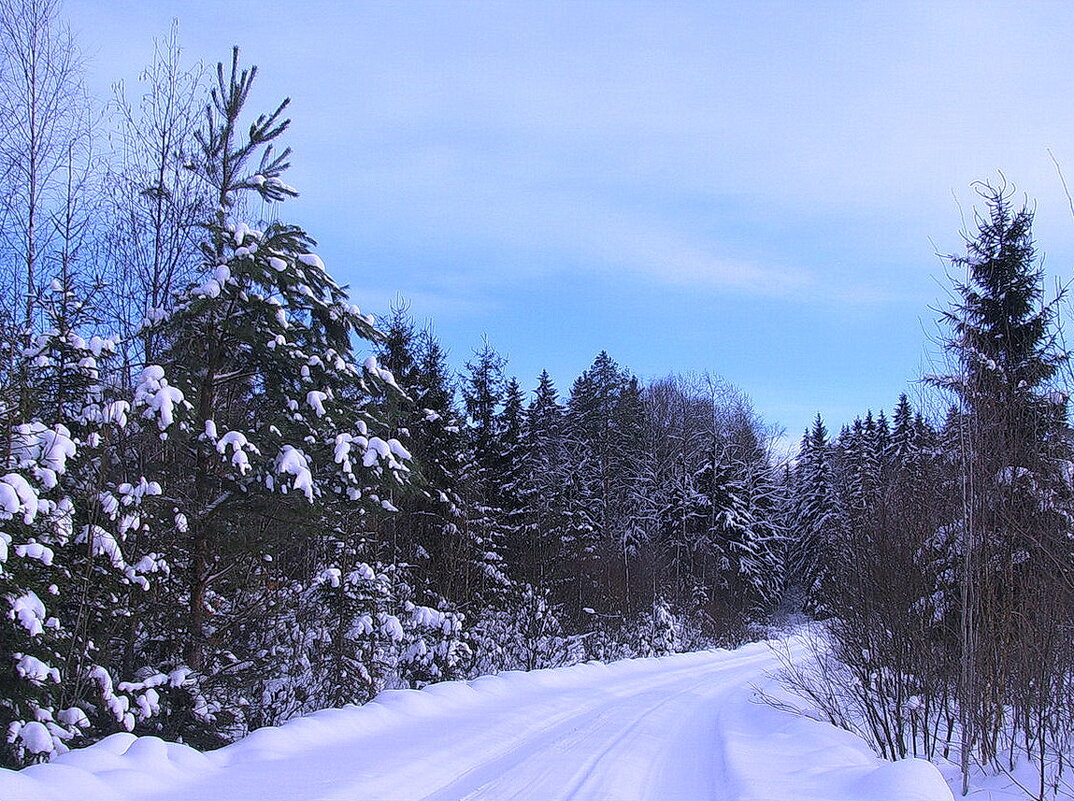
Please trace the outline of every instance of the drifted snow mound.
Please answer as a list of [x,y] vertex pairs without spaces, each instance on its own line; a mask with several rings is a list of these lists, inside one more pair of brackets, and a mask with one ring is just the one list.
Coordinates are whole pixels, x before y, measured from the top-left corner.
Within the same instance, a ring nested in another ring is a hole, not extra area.
[[934,799],[953,797],[951,791],[946,782],[941,787],[937,782],[944,782],[943,778],[936,767],[925,759],[909,758],[892,763],[885,763],[869,771],[857,783],[855,797],[875,799],[883,798],[896,799],[903,801],[930,801]]
[[17,772],[0,769],[0,797],[6,801],[50,801],[54,799],[89,801],[143,798],[169,787],[184,783],[192,776],[203,775],[214,768],[211,757],[185,745],[167,742],[155,737],[139,737],[126,733],[112,735],[89,747],[71,751],[46,764],[29,767]]
[[275,727],[261,729],[233,745],[208,754],[153,738],[120,734],[21,772],[0,771],[0,799],[7,801],[165,801],[222,799],[226,801],[424,799],[604,799],[793,801],[952,801],[950,790],[934,766],[914,759],[888,764],[874,757],[865,743],[846,732],[754,702],[754,685],[771,683],[768,674],[780,664],[764,643],[729,651],[714,651],[485,677],[469,682],[446,682],[418,691],[388,691],[366,706],[327,710]]
[[[740,695],[722,707],[716,715],[725,778],[733,791],[727,797],[739,801],[796,801],[800,799],[831,801],[954,801],[951,789],[937,768],[928,761],[913,758],[890,762],[879,759],[860,737],[824,722],[791,714]],[[769,686],[777,696],[779,689]]]

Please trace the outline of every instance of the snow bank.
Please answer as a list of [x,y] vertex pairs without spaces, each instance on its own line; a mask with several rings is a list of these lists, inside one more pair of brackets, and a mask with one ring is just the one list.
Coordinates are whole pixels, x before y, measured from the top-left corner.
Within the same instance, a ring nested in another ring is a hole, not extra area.
[[[860,737],[826,723],[794,715],[742,695],[724,706],[718,714],[718,729],[726,778],[737,793],[730,796],[738,801],[772,801],[779,799],[810,801],[953,801],[951,790],[937,768],[925,760],[913,759],[890,762],[880,760]],[[775,694],[779,692],[771,683],[767,689]]]
[[58,801],[65,799],[84,801],[113,801],[117,799],[142,799],[175,786],[212,768],[209,757],[187,746],[163,741],[154,737],[138,737],[128,734],[115,734],[88,748],[71,751],[50,763],[27,768],[17,773],[5,771],[0,777],[0,796],[7,801]]

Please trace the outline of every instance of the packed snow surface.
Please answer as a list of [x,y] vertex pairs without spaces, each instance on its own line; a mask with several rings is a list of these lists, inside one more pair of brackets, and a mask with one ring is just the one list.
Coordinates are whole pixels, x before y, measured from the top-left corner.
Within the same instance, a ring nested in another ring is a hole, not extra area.
[[761,801],[951,801],[950,788],[932,765],[917,759],[888,764],[875,757],[864,742],[848,733],[756,702],[754,686],[768,683],[779,662],[766,644],[753,644],[734,651],[714,651],[604,664],[593,663],[529,673],[511,672],[467,682],[446,682],[418,691],[388,691],[366,706],[323,711],[276,728],[266,728],[210,755],[154,738],[120,734],[21,772],[0,771],[0,798],[10,801],[141,799],[148,801],[288,801],[298,799],[330,801],[506,799],[613,799]]

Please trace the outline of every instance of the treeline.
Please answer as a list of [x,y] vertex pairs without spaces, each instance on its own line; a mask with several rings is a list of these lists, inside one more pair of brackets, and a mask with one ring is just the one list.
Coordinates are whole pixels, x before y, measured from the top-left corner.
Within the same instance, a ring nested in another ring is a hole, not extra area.
[[951,258],[957,301],[947,310],[949,371],[925,379],[936,391],[930,397],[953,401],[941,423],[931,424],[902,397],[891,420],[869,414],[843,429],[833,443],[819,418],[803,441],[794,479],[797,504],[788,566],[800,580],[805,608],[826,619],[831,649],[821,656],[817,669],[793,670],[790,678],[833,722],[862,731],[885,757],[941,757],[961,763],[965,787],[972,770],[1014,771],[1027,761],[1036,767],[1029,793],[1042,799],[1068,785],[1067,767],[1074,728],[1074,647],[1074,527],[1074,442],[1067,420],[1068,355],[1061,345],[1057,313],[1062,294],[1048,301],[1032,236],[1032,212],[1014,205],[1008,187],[979,186],[984,205],[963,255]]
[[327,272],[308,233],[286,222],[283,201],[298,194],[287,182],[286,102],[258,116],[245,107],[256,73],[234,57],[210,71],[185,69],[174,38],[160,46],[136,103],[117,97],[102,116],[84,92],[77,50],[52,0],[20,0],[0,10],[0,143],[0,272],[0,600],[0,765],[26,765],[118,730],[151,733],[209,748],[311,709],[367,700],[385,686],[410,686],[502,668],[536,668],[581,659],[658,653],[745,636],[781,600],[784,516],[783,476],[767,454],[768,433],[743,396],[714,378],[641,382],[602,352],[561,398],[547,373],[528,391],[506,376],[504,362],[486,345],[457,377],[432,332],[416,330],[402,309],[378,322],[360,311]]
[[[685,637],[695,642],[741,639],[752,624],[763,622],[781,599],[784,501],[781,471],[771,463],[765,429],[742,395],[716,379],[668,378],[645,386],[602,351],[562,400],[547,372],[541,373],[531,394],[504,374],[504,361],[486,344],[457,379],[461,409],[438,342],[427,330],[417,335],[404,310],[386,322],[381,360],[411,392],[415,402],[398,431],[412,450],[417,477],[391,496],[398,513],[382,523],[394,549],[383,558],[416,566],[433,580],[436,591],[468,610],[490,609],[509,617],[494,623],[478,612],[483,658],[493,667],[520,662],[533,666],[563,659],[552,651],[536,659],[533,641],[510,646],[520,650],[505,659],[497,654],[521,632],[543,627],[576,637],[584,655],[604,657],[645,651],[654,636],[670,651]],[[562,648],[553,637],[543,647]]]

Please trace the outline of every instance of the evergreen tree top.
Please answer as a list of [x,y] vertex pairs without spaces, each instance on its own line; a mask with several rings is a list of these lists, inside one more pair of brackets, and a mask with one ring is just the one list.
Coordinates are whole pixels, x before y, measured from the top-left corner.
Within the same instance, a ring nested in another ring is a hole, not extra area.
[[952,265],[965,270],[965,279],[955,284],[961,299],[956,306],[943,314],[954,332],[951,346],[965,363],[966,375],[942,377],[935,381],[963,393],[979,393],[984,386],[1004,386],[1012,393],[1030,393],[1054,376],[1067,356],[1058,346],[1053,328],[1056,299],[1049,303],[1043,301],[1043,269],[1037,260],[1032,234],[1033,213],[1024,205],[1016,210],[1011,203],[1012,190],[1004,185],[998,187],[982,183],[977,189],[987,206],[986,213],[977,212],[977,235],[967,238],[966,255],[950,257]]
[[822,448],[827,446],[828,440],[828,432],[820,414],[818,411],[811,430],[807,435],[814,447]]

